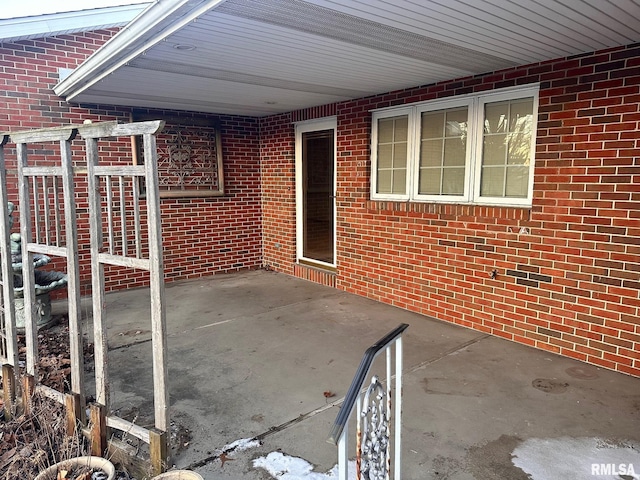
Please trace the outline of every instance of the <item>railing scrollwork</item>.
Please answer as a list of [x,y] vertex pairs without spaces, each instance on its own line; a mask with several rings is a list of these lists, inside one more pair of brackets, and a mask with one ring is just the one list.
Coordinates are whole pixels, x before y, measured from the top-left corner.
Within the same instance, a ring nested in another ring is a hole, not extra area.
[[[348,480],[347,438],[348,422],[355,406],[357,410],[356,461],[356,479],[361,480],[389,480],[392,473],[394,479],[401,480],[401,425],[402,393],[402,335],[408,324],[401,324],[373,345],[365,352],[330,434],[329,441],[338,446],[338,480]],[[368,388],[364,387],[374,360],[384,350],[386,354],[386,378],[383,383],[376,374],[372,377]],[[395,362],[392,361],[392,348],[395,348]],[[393,466],[391,451],[393,447]],[[394,407],[392,416],[392,402]]]

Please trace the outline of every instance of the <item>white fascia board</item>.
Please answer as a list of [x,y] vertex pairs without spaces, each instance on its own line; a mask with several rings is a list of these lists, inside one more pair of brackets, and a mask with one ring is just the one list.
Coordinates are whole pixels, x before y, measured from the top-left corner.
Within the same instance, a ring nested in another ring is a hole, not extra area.
[[223,2],[225,0],[159,0],[150,6],[81,64],[73,73],[56,85],[53,89],[57,95],[71,101],[78,95],[161,41],[196,19],[200,16]]
[[50,37],[56,35],[123,26],[128,23],[148,6],[148,4],[138,4],[126,6],[109,7],[69,12],[5,19],[0,19],[0,42],[11,42],[30,39]]

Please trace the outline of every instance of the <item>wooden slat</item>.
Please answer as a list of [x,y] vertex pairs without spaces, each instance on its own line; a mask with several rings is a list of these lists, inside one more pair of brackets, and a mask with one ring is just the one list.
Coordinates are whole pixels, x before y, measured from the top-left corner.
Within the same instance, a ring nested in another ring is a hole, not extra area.
[[94,403],[90,405],[90,423],[91,427],[90,434],[90,444],[91,454],[95,456],[103,456],[107,447],[107,436],[106,413],[106,406]]
[[104,253],[99,253],[97,256],[100,263],[102,264],[111,265],[134,268],[145,270],[150,270],[150,259],[141,259],[130,257],[124,257],[119,255],[115,255]]
[[133,195],[133,208],[134,224],[135,246],[135,254],[136,258],[142,258],[141,228],[140,227],[140,193],[139,182],[137,178],[131,178]]
[[141,122],[125,124],[117,124],[114,122],[104,122],[96,124],[90,124],[78,126],[78,130],[81,136],[86,139],[91,138],[100,138],[149,134],[157,134],[164,126],[164,122],[157,120],[155,121]]
[[76,136],[77,130],[71,126],[65,126],[63,127],[57,127],[15,132],[10,133],[11,141],[17,144],[22,144],[39,142],[58,141],[70,141]]
[[149,445],[151,469],[152,475],[159,475],[167,469],[168,463],[168,445],[167,432],[152,429],[150,432],[150,440]]
[[40,384],[34,387],[34,391],[50,399],[55,401],[60,404],[64,405],[64,394],[61,392],[45,385]]
[[60,166],[29,166],[23,169],[23,174],[28,177],[47,176],[57,176],[61,175],[63,170]]
[[81,421],[81,416],[82,412],[80,394],[64,394],[64,401],[66,416],[66,434],[70,436],[74,435],[77,430],[78,422]]
[[13,365],[5,364],[2,367],[2,382],[3,392],[4,412],[5,420],[9,420],[13,417],[16,395],[16,373]]
[[111,438],[108,442],[108,452],[107,456],[114,464],[118,465],[129,474],[130,478],[145,479],[151,477],[149,460],[143,460],[138,454],[137,448],[117,439]]
[[[27,148],[25,144],[19,143],[16,147],[18,170],[20,225],[20,230],[22,238],[22,264],[25,266],[33,264],[33,254],[25,245],[31,243],[32,234],[31,229],[31,217],[29,197],[29,185],[27,179],[23,174],[23,170],[27,165]],[[34,289],[35,281],[33,268],[26,268],[23,272],[23,287],[25,328],[26,346],[26,364],[25,368],[27,375],[36,376],[37,352],[37,329],[32,309],[27,306],[35,305],[35,293]]]
[[110,254],[113,255],[115,254],[114,241],[114,225],[113,204],[112,181],[112,177],[107,175],[104,180],[106,189],[107,214],[107,223],[108,229],[107,233],[108,239],[108,249]]
[[37,253],[47,255],[53,255],[63,257],[67,257],[67,248],[50,245],[46,245],[33,243],[28,243],[26,248],[29,252],[33,253]]
[[48,245],[51,244],[50,225],[50,204],[49,206],[50,199],[47,191],[48,185],[48,176],[42,176],[42,185],[44,218],[44,243]]
[[4,154],[4,146],[8,140],[8,135],[0,136],[0,207],[3,211],[0,215],[0,278],[2,278],[2,298],[4,301],[3,312],[4,318],[5,350],[3,361],[15,367],[18,365],[18,352],[15,321],[15,313],[13,279],[13,271],[11,266],[9,221],[8,214],[8,200],[6,170]]
[[150,443],[150,439],[149,430],[145,428],[128,421],[116,416],[107,416],[106,421],[107,426],[121,431],[128,435],[135,437],[148,444]]
[[145,175],[145,171],[144,166],[96,166],[94,170],[94,175],[103,176],[137,176],[141,177]]
[[104,268],[99,259],[99,255],[102,241],[101,234],[100,207],[100,199],[97,184],[98,179],[93,171],[99,160],[98,151],[98,144],[96,138],[85,138],[88,178],[87,176],[89,196],[88,200],[89,208],[90,242],[92,285],[92,304],[94,341],[96,396],[97,402],[109,408],[108,386],[107,328],[106,323],[105,300]]
[[124,180],[123,176],[118,176],[118,185],[120,212],[120,232],[122,248],[121,253],[126,258],[128,253],[127,240],[127,225],[126,210],[125,197]]
[[81,296],[78,238],[76,219],[76,209],[71,146],[70,141],[63,141],[61,144],[63,196],[64,205],[66,248],[65,252],[67,272],[67,294],[69,329],[69,340],[71,367],[71,391],[80,396],[79,401],[83,410],[84,406],[84,362],[81,325]]
[[162,249],[162,236],[158,180],[157,153],[156,138],[149,133],[143,136],[144,146],[144,156],[146,172],[147,198],[147,215],[149,238],[151,321],[153,361],[155,428],[167,432],[169,425],[169,398],[167,380],[168,373],[166,352],[167,348],[166,323],[166,312],[164,306],[164,275]]
[[22,406],[23,412],[27,415],[31,414],[32,408],[32,403],[33,395],[35,391],[36,385],[35,377],[31,375],[27,374],[22,377]]
[[33,226],[32,237],[35,241],[35,243],[43,243],[41,239],[40,215],[39,206],[38,178],[37,176],[36,176],[31,177],[32,182],[31,189],[31,193],[33,201],[33,218],[34,224]]
[[59,177],[54,175],[53,180],[53,184],[54,206],[54,210],[56,237],[56,245],[61,247],[62,243],[61,233],[60,216],[60,205],[58,192],[59,190]]

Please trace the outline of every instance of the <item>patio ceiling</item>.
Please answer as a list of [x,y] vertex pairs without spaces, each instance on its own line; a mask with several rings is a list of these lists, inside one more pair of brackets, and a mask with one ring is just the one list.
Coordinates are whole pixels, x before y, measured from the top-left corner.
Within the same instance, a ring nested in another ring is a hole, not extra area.
[[456,78],[632,43],[640,41],[640,2],[629,0],[381,0],[158,0],[55,88],[55,93],[74,103],[93,103],[262,116]]

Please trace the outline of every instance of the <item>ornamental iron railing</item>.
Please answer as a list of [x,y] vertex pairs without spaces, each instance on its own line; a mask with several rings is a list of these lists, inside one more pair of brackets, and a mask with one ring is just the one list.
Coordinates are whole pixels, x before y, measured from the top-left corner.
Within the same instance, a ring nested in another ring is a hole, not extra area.
[[[409,325],[401,324],[367,349],[357,370],[339,413],[332,428],[328,441],[338,446],[338,480],[348,480],[348,424],[355,407],[356,411],[356,479],[361,480],[387,480],[392,478],[401,480],[401,424],[402,402],[402,335]],[[386,357],[386,380],[382,382],[376,374],[371,379],[369,385],[365,388],[374,360],[384,350]],[[392,350],[395,350],[395,363],[392,359]],[[391,460],[393,452],[393,464]]]

